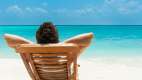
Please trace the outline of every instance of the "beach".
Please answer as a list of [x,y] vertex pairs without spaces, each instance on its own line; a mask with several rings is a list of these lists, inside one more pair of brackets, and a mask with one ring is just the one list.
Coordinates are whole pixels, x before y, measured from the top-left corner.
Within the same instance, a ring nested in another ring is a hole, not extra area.
[[[79,59],[78,62],[80,64],[79,71],[79,80],[142,80],[142,75],[141,77],[142,71],[142,61],[141,57],[129,57],[121,58],[111,57],[107,58],[101,57],[94,57],[96,58],[83,59]],[[0,59],[0,79],[3,80],[31,80],[29,76],[21,59],[13,59],[7,58],[9,59],[3,58],[5,59]]]

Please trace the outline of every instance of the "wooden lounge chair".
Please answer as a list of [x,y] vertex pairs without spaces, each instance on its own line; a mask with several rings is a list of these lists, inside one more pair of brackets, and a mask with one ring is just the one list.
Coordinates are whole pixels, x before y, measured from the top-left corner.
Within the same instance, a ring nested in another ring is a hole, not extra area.
[[[16,51],[20,54],[27,69],[32,79],[33,80],[77,80],[77,54],[79,49],[77,45],[67,43],[69,44],[52,44],[48,45],[30,44],[22,44],[16,47]],[[73,69],[70,68],[72,67]]]
[[23,38],[22,37],[9,34],[4,35],[4,37],[6,41],[7,42],[9,47],[13,48],[17,51],[16,52],[20,53],[21,57],[22,58],[27,70],[29,73],[32,79],[33,80],[77,80],[77,58],[81,53],[84,49],[88,47],[93,37],[93,33],[85,33],[71,38],[64,41],[64,42],[57,44],[50,44],[46,45],[32,44],[34,43],[30,41]]

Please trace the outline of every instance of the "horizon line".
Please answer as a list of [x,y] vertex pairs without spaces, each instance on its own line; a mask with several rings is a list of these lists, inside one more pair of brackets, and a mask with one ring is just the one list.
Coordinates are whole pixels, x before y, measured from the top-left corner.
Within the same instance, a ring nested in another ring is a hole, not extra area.
[[[91,25],[91,24],[86,25],[80,24],[72,25],[68,25],[64,24],[66,25],[61,24],[58,24],[54,26],[142,26],[142,24],[140,25],[94,25],[96,24]],[[41,26],[39,25],[22,25],[18,24],[20,25],[0,25],[1,26]]]

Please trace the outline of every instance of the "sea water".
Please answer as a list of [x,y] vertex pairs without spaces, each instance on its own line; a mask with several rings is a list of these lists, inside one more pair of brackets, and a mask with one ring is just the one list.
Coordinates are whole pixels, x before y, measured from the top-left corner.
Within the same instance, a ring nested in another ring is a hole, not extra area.
[[[56,26],[59,33],[59,37],[61,42],[71,37],[75,36],[79,34],[85,33],[92,32],[94,33],[94,37],[91,44],[89,48],[87,48],[81,56],[82,58],[97,57],[108,57],[112,56],[121,57],[128,56],[126,57],[133,56],[142,56],[142,26],[124,25],[58,25]],[[4,34],[6,33],[18,35],[30,40],[36,43],[36,41],[35,37],[36,31],[39,27],[40,26],[28,26],[20,25],[12,26],[8,25],[10,26],[0,26],[0,58],[15,58],[19,57],[17,53],[15,53],[14,49],[9,48],[6,43],[3,37]]]

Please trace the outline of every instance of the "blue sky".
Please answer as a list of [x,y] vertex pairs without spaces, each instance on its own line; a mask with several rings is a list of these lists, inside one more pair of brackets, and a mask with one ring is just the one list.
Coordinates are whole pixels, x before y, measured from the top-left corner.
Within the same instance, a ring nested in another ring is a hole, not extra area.
[[45,21],[51,21],[55,24],[60,25],[85,25],[142,25],[142,0],[0,0],[0,25],[19,25],[23,24],[24,25],[38,25]]

